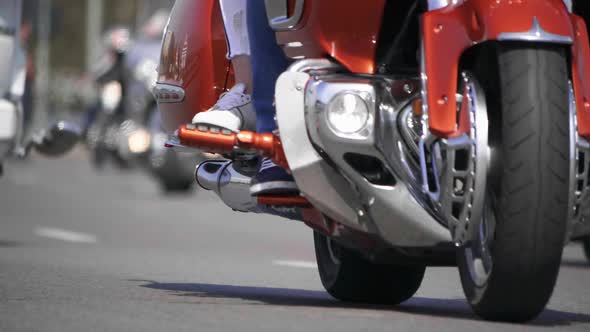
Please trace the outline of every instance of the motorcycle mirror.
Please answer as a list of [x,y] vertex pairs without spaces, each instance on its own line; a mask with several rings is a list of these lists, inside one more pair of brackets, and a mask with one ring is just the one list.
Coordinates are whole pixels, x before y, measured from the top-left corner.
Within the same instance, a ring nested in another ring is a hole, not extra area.
[[60,156],[70,151],[76,144],[79,140],[81,135],[81,131],[79,127],[72,123],[64,121],[60,121],[47,129],[41,131],[37,134],[33,136],[32,140],[27,145],[27,150],[33,148],[42,155],[53,157]]

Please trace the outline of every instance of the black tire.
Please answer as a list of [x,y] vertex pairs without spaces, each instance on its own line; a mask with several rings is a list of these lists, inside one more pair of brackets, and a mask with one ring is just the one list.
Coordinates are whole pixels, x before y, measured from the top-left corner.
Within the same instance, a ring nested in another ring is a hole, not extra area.
[[157,168],[153,167],[150,162],[151,171],[160,182],[165,193],[181,193],[190,191],[193,187],[194,181],[195,183],[193,172],[189,172],[189,168],[182,164],[186,161],[181,160],[174,151],[166,151],[164,158],[164,164]]
[[[499,93],[490,88],[493,74],[486,77],[476,70],[476,76],[484,85],[490,119],[490,137],[495,136],[495,147],[499,155],[493,155],[494,176],[488,181],[489,191],[493,193],[492,208],[495,221],[495,231],[490,241],[489,250],[493,263],[484,285],[477,285],[467,263],[469,259],[464,248],[457,253],[462,285],[469,303],[477,314],[485,319],[518,322],[527,321],[534,318],[543,310],[552,294],[559,270],[566,229],[568,196],[569,148],[568,78],[566,56],[561,48],[528,44],[499,45],[497,52],[497,85]],[[490,62],[486,60],[481,66],[490,66]]]
[[193,182],[195,181],[185,181],[169,179],[161,179],[162,183],[163,192],[172,194],[175,193],[182,193],[189,192],[193,187]]
[[[367,303],[372,304],[398,304],[412,297],[420,286],[424,275],[425,267],[399,267],[391,265],[383,265],[371,263],[354,252],[339,245],[322,234],[314,232],[314,240],[317,264],[321,281],[327,292],[333,297],[343,301]],[[337,262],[332,256],[336,258]]]
[[582,240],[585,253],[587,260],[589,260],[590,262],[590,237],[587,237]]

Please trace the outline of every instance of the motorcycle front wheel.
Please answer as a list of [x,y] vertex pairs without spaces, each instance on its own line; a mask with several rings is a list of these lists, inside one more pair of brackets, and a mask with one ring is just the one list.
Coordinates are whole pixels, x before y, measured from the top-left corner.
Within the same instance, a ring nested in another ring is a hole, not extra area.
[[363,258],[357,253],[338,244],[328,237],[314,231],[314,241],[316,256],[320,278],[325,289],[333,297],[343,301],[377,304],[398,304],[412,297],[419,288],[423,278],[425,270],[425,266],[411,267],[403,267],[392,265],[375,264]]
[[485,319],[518,322],[527,321],[537,316],[545,307],[552,293],[558,274],[564,243],[566,229],[569,185],[569,94],[567,62],[563,49],[553,46],[515,43],[496,46],[494,50],[473,54],[469,69],[482,86],[485,95],[489,120],[490,170],[481,226],[469,231],[472,239],[458,250],[458,263],[462,285],[468,301],[476,313]]

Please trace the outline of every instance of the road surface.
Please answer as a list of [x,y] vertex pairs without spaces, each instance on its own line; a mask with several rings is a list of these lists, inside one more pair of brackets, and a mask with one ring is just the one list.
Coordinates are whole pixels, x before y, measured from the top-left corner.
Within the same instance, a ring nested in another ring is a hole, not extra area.
[[414,298],[398,307],[357,305],[338,302],[324,292],[315,267],[311,231],[300,223],[272,217],[232,212],[208,192],[196,190],[188,196],[164,196],[151,178],[140,172],[123,172],[111,169],[98,174],[90,166],[83,153],[79,150],[62,159],[52,160],[40,158],[7,164],[5,177],[0,179],[0,331],[360,331],[590,331],[590,269],[579,245],[568,246],[556,289],[547,310],[536,320],[527,325],[483,322],[472,313],[464,299],[456,268],[429,268],[423,285]]

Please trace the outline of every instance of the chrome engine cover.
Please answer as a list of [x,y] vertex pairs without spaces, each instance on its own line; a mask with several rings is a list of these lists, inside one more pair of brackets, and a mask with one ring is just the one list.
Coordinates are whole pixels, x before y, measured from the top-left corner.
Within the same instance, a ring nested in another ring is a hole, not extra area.
[[[403,158],[393,165],[385,154],[405,155],[405,145],[401,143],[397,120],[400,111],[410,106],[410,101],[418,95],[419,80],[386,81],[380,78],[363,78],[345,74],[311,71],[305,64],[295,63],[290,71],[282,74],[277,83],[276,101],[278,123],[284,150],[292,172],[301,191],[310,202],[328,216],[348,226],[377,235],[393,246],[406,247],[429,247],[451,242],[450,234],[444,225],[433,217],[412,192],[421,187],[406,180],[410,176],[405,168],[409,167]],[[335,134],[329,127],[325,113],[326,106],[334,96],[345,91],[353,91],[362,95],[370,110],[369,123],[360,134],[348,137]],[[392,180],[381,183],[362,173],[351,161],[350,155],[371,160],[385,172],[392,174]],[[304,60],[314,69],[321,67],[310,60]],[[383,103],[382,96],[396,96]],[[383,150],[392,147],[398,151]]]

